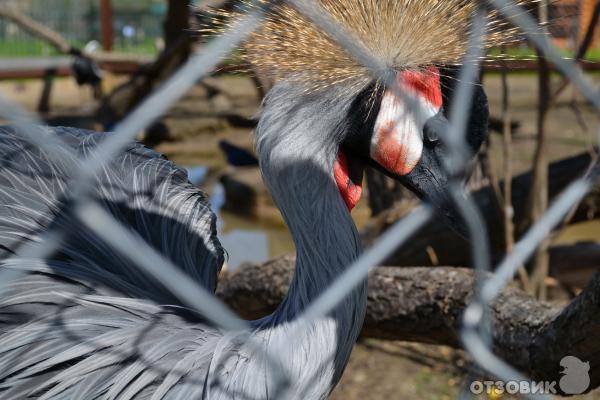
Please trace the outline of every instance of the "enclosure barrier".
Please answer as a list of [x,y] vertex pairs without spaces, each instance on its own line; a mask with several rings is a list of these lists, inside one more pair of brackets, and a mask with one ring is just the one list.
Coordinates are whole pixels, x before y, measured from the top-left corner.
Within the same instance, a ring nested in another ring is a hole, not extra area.
[[[121,150],[134,139],[137,133],[147,127],[166,112],[199,80],[214,70],[220,61],[258,27],[271,4],[263,1],[256,1],[241,19],[226,32],[192,55],[176,74],[144,101],[119,124],[114,135],[100,145],[95,154],[82,161],[83,168],[74,168],[69,196],[73,201],[74,215],[104,240],[146,272],[157,279],[183,303],[196,310],[222,330],[248,340],[250,332],[247,324],[232,312],[211,293],[202,288],[145,242],[128,230],[87,196],[92,178]],[[528,259],[538,246],[565,216],[592,189],[594,176],[589,174],[572,183],[537,222],[530,229],[492,273],[486,228],[472,198],[462,190],[459,179],[450,184],[449,194],[466,223],[472,244],[472,257],[476,270],[476,295],[464,313],[461,334],[465,348],[480,367],[504,381],[525,380],[517,370],[494,355],[491,347],[489,305],[513,278],[519,266]],[[469,110],[485,33],[485,16],[490,8],[498,9],[504,17],[517,26],[596,108],[600,111],[600,95],[574,62],[562,58],[559,51],[552,46],[545,35],[540,35],[536,22],[522,9],[510,0],[484,0],[471,25],[470,41],[450,115],[451,130],[440,137],[451,151],[446,168],[455,174],[463,169],[468,149],[465,137]],[[316,300],[304,312],[299,320],[309,321],[327,314],[357,285],[392,252],[434,216],[434,211],[427,205],[423,205],[395,224]],[[286,0],[343,47],[374,76],[410,104],[410,96],[405,96],[402,88],[393,77],[393,73],[331,18],[315,0]],[[71,150],[61,144],[59,139],[46,135],[38,121],[18,106],[0,97],[0,117],[6,119],[30,142],[45,149],[49,157],[64,161],[63,155]],[[25,244],[18,252],[18,258],[45,258],[61,246],[65,232],[50,230],[39,242]],[[289,398],[289,380],[283,364],[279,362],[277,349],[265,349],[268,362],[278,384],[277,398]],[[1,271],[0,276],[0,294],[19,275],[18,271]]]

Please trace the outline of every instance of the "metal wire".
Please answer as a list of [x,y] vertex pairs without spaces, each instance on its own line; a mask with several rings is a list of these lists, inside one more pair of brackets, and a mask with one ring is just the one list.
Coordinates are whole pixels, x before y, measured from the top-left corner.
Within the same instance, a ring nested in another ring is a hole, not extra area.
[[371,270],[379,265],[396,249],[400,246],[413,234],[426,223],[427,223],[434,214],[432,210],[428,207],[424,206],[416,209],[396,224],[382,235],[374,246],[366,252],[351,266],[322,294],[315,300],[311,304],[301,316],[305,321],[310,321],[325,315],[344,299],[368,274]]
[[[75,213],[83,223],[96,233],[107,243],[127,257],[143,270],[155,278],[172,293],[177,296],[182,303],[199,312],[223,331],[233,332],[249,344],[253,350],[263,350],[259,343],[251,337],[251,326],[245,321],[240,318],[211,293],[199,285],[143,240],[130,232],[109,213],[91,200],[78,206]],[[288,372],[283,364],[278,362],[270,349],[265,349],[265,355],[276,381],[280,383],[289,382]],[[286,398],[282,395],[277,397]]]
[[[212,71],[222,59],[260,24],[271,3],[258,0],[251,11],[227,32],[190,57],[180,70],[144,101],[118,125],[115,135],[105,141],[89,159],[83,160],[84,169],[76,168],[70,191],[78,218],[110,245],[128,257],[139,267],[162,282],[174,295],[225,331],[232,332],[248,332],[249,326],[207,291],[200,287],[145,242],[138,238],[87,197],[88,184],[101,169],[142,130],[166,112],[201,78]],[[504,259],[488,280],[483,279],[491,264],[487,232],[473,200],[454,182],[449,193],[466,222],[474,247],[472,257],[477,270],[477,295],[465,311],[461,336],[466,349],[480,366],[503,380],[525,380],[512,366],[494,355],[489,332],[489,320],[486,309],[513,278],[518,266],[525,262],[558,222],[589,192],[593,185],[591,178],[582,178],[571,184],[546,213],[515,246],[513,252]],[[390,229],[320,296],[306,309],[300,318],[309,322],[326,314],[349,294],[372,270],[432,217],[433,212],[427,205],[417,209]],[[451,151],[449,170],[456,173],[462,170],[469,152],[465,136],[474,83],[479,67],[477,62],[482,54],[485,25],[484,10],[479,10],[473,22],[470,42],[453,103],[450,132],[443,139]],[[410,110],[414,103],[395,78],[395,73],[337,23],[313,0],[288,0],[288,2],[342,46],[376,78],[405,100]],[[595,107],[600,111],[600,94],[573,62],[563,59],[560,53],[538,29],[536,23],[525,11],[508,0],[486,0],[489,6],[498,10],[522,30],[532,43],[536,45]],[[0,116],[10,122],[31,144],[44,148],[49,157],[64,161],[64,154],[70,150],[54,137],[46,134],[39,121],[16,105],[0,97]],[[42,236],[39,242],[29,244],[18,250],[18,256],[25,258],[46,258],[61,245],[64,232],[52,231]],[[267,350],[265,354],[282,385],[290,385],[281,363],[277,361],[277,354]],[[19,274],[8,270],[0,275],[0,293]]]

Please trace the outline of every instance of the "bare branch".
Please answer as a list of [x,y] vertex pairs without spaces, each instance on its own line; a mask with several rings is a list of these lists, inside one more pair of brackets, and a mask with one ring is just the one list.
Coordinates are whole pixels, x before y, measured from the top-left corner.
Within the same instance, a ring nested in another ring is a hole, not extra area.
[[44,40],[57,49],[60,53],[69,54],[73,49],[66,39],[62,37],[59,33],[40,23],[34,20],[28,16],[15,10],[5,7],[0,9],[0,18],[4,18],[9,20],[31,34]]
[[[591,389],[600,385],[600,365],[600,343],[597,339],[600,329],[600,273],[597,273],[587,289],[561,312],[562,307],[555,304],[540,302],[515,287],[507,287],[492,305],[494,348],[498,355],[525,372],[534,375],[536,379],[557,380],[560,359],[566,354],[575,355],[590,362],[593,371]],[[367,314],[362,332],[363,336],[384,339],[413,341],[458,347],[460,342],[457,335],[462,312],[473,297],[474,274],[472,270],[460,268],[442,267],[431,268],[423,267],[398,268],[380,267],[370,274]],[[235,272],[221,278],[217,294],[237,312],[247,318],[260,318],[273,311],[284,297],[293,274],[294,257],[284,257],[262,264],[247,264]]]

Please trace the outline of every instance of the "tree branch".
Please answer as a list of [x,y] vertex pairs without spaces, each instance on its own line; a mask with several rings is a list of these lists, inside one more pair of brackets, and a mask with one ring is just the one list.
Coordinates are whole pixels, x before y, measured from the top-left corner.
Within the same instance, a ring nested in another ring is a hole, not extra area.
[[[590,361],[593,370],[591,389],[600,385],[600,341],[596,340],[600,332],[600,273],[596,273],[592,283],[572,303],[561,312],[561,306],[544,302],[539,302],[515,287],[506,287],[493,305],[493,333],[495,352],[513,365],[538,379],[557,380],[560,359],[566,354],[578,356],[583,360]],[[474,272],[468,269],[444,267],[428,268],[420,267],[404,268],[382,267],[375,270],[370,276],[366,319],[362,331],[363,336],[384,339],[414,341],[459,347],[458,332],[461,314],[473,295]],[[217,294],[242,316],[251,319],[263,317],[273,311],[284,297],[293,273],[294,257],[284,257],[260,265],[248,264],[236,271],[221,278]]]
[[41,38],[57,49],[61,54],[69,54],[73,49],[66,39],[63,38],[59,33],[36,21],[26,15],[6,7],[4,8],[0,8],[0,18],[7,19],[19,26],[22,29],[37,37]]
[[154,88],[175,72],[180,65],[186,61],[190,53],[192,41],[192,37],[190,33],[190,10],[188,1],[168,0],[169,7],[164,26],[166,47],[151,64],[145,66],[129,80],[116,88],[107,96],[103,100],[96,112],[96,117],[98,121],[108,128],[112,126],[123,118],[151,93]]

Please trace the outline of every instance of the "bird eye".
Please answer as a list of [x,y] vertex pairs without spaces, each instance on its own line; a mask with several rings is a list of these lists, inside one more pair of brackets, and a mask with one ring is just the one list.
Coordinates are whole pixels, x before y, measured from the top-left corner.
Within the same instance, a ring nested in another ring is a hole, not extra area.
[[432,147],[437,145],[439,143],[440,135],[447,131],[449,127],[449,122],[443,114],[441,109],[440,112],[426,122],[423,128],[423,140],[425,144]]
[[424,143],[427,145],[434,145],[438,143],[439,137],[436,131],[431,125],[432,124],[425,124],[423,131],[423,135]]

